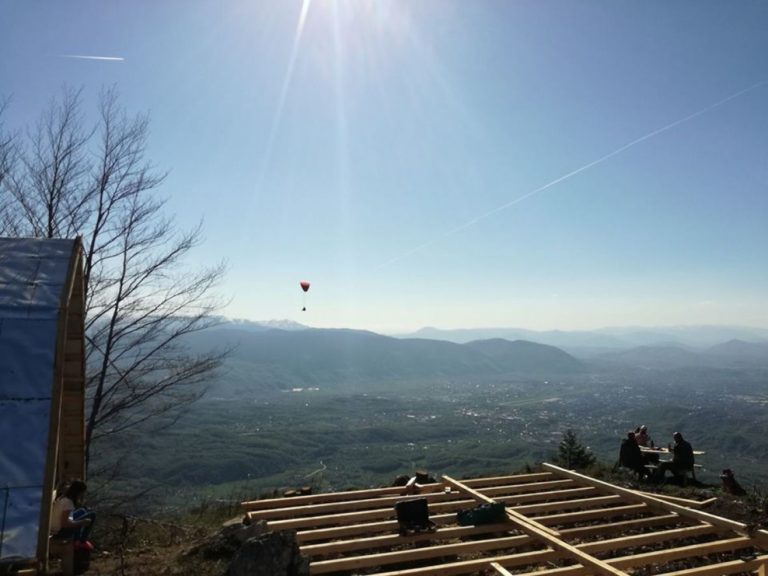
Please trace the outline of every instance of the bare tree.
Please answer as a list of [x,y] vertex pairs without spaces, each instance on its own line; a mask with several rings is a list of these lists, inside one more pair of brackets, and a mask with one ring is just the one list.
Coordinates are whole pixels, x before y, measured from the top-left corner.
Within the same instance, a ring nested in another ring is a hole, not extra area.
[[98,124],[92,129],[86,128],[81,111],[81,91],[65,90],[61,99],[52,103],[28,138],[29,148],[20,152],[21,162],[13,163],[0,187],[7,201],[0,221],[16,222],[14,233],[39,237],[83,237],[85,258],[88,415],[86,425],[87,462],[94,440],[173,413],[202,395],[201,385],[221,363],[224,353],[188,354],[183,337],[212,326],[220,304],[213,291],[224,272],[223,263],[208,269],[189,269],[186,259],[201,240],[201,226],[181,233],[164,213],[165,201],[156,194],[166,175],[155,170],[145,157],[149,122],[147,116],[128,117],[113,90],[104,91],[100,96]]
[[6,132],[3,125],[2,120],[3,115],[8,106],[8,99],[4,99],[0,101],[0,235],[13,234],[16,228],[14,216],[14,212],[10,206],[12,199],[6,185],[8,179],[12,177],[18,156],[18,148],[15,136]]

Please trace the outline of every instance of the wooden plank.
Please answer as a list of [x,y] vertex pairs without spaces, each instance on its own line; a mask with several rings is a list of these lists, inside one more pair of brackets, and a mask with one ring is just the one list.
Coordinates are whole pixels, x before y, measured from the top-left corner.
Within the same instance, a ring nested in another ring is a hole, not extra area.
[[647,504],[642,503],[584,511],[570,512],[541,516],[534,516],[532,519],[540,524],[547,526],[562,524],[570,524],[587,520],[615,518],[619,516],[648,512],[649,508]]
[[537,492],[557,488],[576,487],[577,485],[572,479],[559,479],[539,482],[519,484],[509,484],[497,486],[487,486],[476,489],[487,496],[508,495],[530,492]]
[[[474,554],[488,551],[510,549],[525,545],[529,545],[533,542],[533,538],[523,535],[448,544],[405,550],[390,551],[381,553],[310,562],[310,574],[324,574],[342,571],[350,571],[394,564],[441,558],[447,556],[466,554]],[[549,557],[554,553],[549,549],[542,551],[543,557]]]
[[[311,574],[323,574],[336,571],[360,569],[370,567],[383,566],[387,564],[437,558],[449,555],[455,555],[523,546],[530,544],[534,538],[526,535],[469,542],[394,552],[320,562],[313,562],[311,566]],[[577,547],[586,552],[598,552],[648,544],[703,535],[717,530],[710,526],[698,526],[655,533],[638,535],[581,545]],[[332,551],[338,553],[347,551],[346,547],[338,545],[346,543],[334,543]],[[302,554],[312,554],[308,547],[301,547]],[[393,537],[397,541],[399,537]],[[399,538],[401,544],[403,539]]]
[[[320,556],[330,554],[337,554],[355,550],[380,548],[391,545],[401,545],[405,543],[439,540],[510,531],[515,525],[507,522],[480,526],[452,526],[439,528],[436,532],[410,535],[405,537],[395,534],[389,534],[356,538],[351,540],[338,540],[317,544],[304,544],[313,540],[312,535],[307,532],[297,532],[297,539],[301,545],[302,553],[311,556]],[[672,524],[680,520],[679,516],[672,514],[662,515],[611,523],[565,529],[560,532],[563,537],[582,537],[610,533],[616,533],[629,528],[641,528]],[[335,528],[309,532],[327,532],[326,538],[314,537],[314,541],[349,536],[360,536],[373,527],[378,527],[384,524],[388,525],[381,531],[391,532],[397,529],[397,522],[390,521],[385,523],[362,525],[360,531],[348,530],[346,534],[341,533]]]
[[680,523],[680,517],[674,514],[667,514],[660,516],[652,516],[604,524],[600,524],[589,526],[582,526],[573,528],[561,529],[559,533],[563,536],[581,538],[587,536],[602,535],[608,533],[619,533],[624,530],[668,525]]
[[[338,539],[350,536],[358,537],[367,534],[396,533],[400,527],[396,520],[389,520],[377,522],[319,528],[306,528],[296,532],[297,542],[301,545],[306,543]],[[450,523],[450,520],[442,520],[437,517],[429,518],[438,525]]]
[[[538,492],[529,492],[521,494],[511,495],[497,495],[493,497],[494,500],[508,503],[508,505],[516,504],[521,505],[526,503],[535,502],[555,501],[556,500],[562,501],[571,498],[599,494],[599,491],[593,487],[577,487],[573,488],[550,491]],[[478,492],[486,496],[491,496],[484,490]]]
[[542,472],[492,477],[486,477],[471,479],[460,480],[463,485],[475,488],[480,488],[488,486],[498,486],[502,484],[509,484],[526,483],[542,481],[554,479],[552,473],[546,471]]
[[301,544],[301,553],[311,557],[315,557],[333,554],[340,554],[352,551],[406,545],[417,542],[449,540],[494,533],[505,533],[515,526],[508,523],[493,524],[477,526],[451,526],[439,528],[434,533],[418,533],[405,536],[398,534],[390,534],[364,537],[347,540],[340,540],[315,544]]
[[508,571],[502,566],[497,562],[492,562],[491,565],[497,572],[500,576],[513,576],[511,572]]
[[757,571],[760,576],[765,576],[766,565],[768,562],[768,555],[763,555],[751,560],[742,561],[738,560],[726,562],[704,566],[661,574],[658,576],[716,576]]
[[648,533],[625,536],[577,545],[578,548],[591,554],[608,551],[614,551],[626,548],[671,541],[675,540],[695,537],[712,534],[718,532],[718,528],[712,526],[707,524],[701,524],[696,526],[692,526]]
[[626,497],[631,500],[644,502],[651,506],[675,512],[677,514],[712,524],[752,538],[764,548],[768,546],[768,531],[762,530],[750,531],[745,524],[686,507],[635,491],[610,484],[545,462],[542,467],[557,474],[572,478],[603,489],[609,492]]
[[561,511],[572,509],[578,509],[580,510],[599,507],[612,504],[620,503],[623,499],[617,495],[609,495],[590,498],[566,500],[527,505],[515,506],[511,508],[521,514],[529,514],[538,512]]
[[[395,514],[394,506],[389,507],[325,515],[268,520],[269,527],[276,530],[294,529],[359,523],[363,521],[376,520],[384,520],[394,518]],[[474,505],[473,500],[457,500],[449,502],[437,503],[430,506],[430,513],[454,513]],[[259,511],[254,511],[247,514],[249,520],[258,520]]]
[[[513,509],[507,508],[506,511],[508,519],[515,523],[518,527],[522,529],[522,524],[531,524],[537,529],[542,531],[552,537],[558,537],[557,531],[548,528],[542,525],[537,525],[536,522],[526,517]],[[466,493],[477,501],[483,503],[494,503],[496,501],[484,495],[480,492],[466,486],[450,477],[444,475],[442,480],[446,483],[456,488],[461,492]]]
[[747,537],[740,537],[721,540],[687,546],[632,555],[612,559],[608,561],[611,565],[623,568],[628,568],[656,564],[693,557],[699,557],[709,554],[724,552],[732,552],[742,549],[749,548],[753,545]]
[[[561,540],[551,530],[512,510],[507,509],[507,514],[510,519],[517,524],[520,530],[532,536],[540,539],[553,548],[575,559],[586,567],[595,571],[600,574],[617,576],[625,573],[579,550],[575,547]],[[492,500],[447,476],[443,476],[443,481],[468,493],[481,502],[492,502]]]
[[[461,501],[463,497],[458,493],[447,494],[441,491],[432,493],[404,496],[400,495],[384,497],[312,504],[251,511],[249,515],[252,519],[261,519],[290,518],[298,516],[319,515],[325,513],[341,513],[349,511],[387,507],[393,507],[398,502],[418,498],[426,498],[430,504],[440,501],[447,502]],[[463,500],[466,505],[470,505],[471,501]]]
[[[403,495],[404,486],[391,487],[316,494],[284,498],[262,499],[242,502],[241,507],[246,511],[284,507],[293,507],[306,504],[316,504],[328,502],[348,501],[354,499],[364,499],[381,496]],[[419,494],[425,494],[443,491],[445,486],[441,483],[423,485]]]
[[[610,565],[619,568],[628,568],[640,566],[647,566],[684,558],[697,557],[709,553],[729,551],[749,546],[747,539],[743,537],[724,541],[710,543],[709,552],[702,552],[700,544],[666,550],[655,551],[638,555],[631,555],[605,560]],[[662,576],[712,576],[747,571],[750,565],[756,569],[759,565],[758,561],[754,563],[737,561],[743,570],[723,571],[717,571],[733,563],[726,563],[700,567],[683,571],[666,573]],[[535,572],[536,576],[583,576],[583,566],[569,566],[567,567],[544,570]],[[768,559],[768,555],[761,558]]]
[[[544,550],[491,557],[444,563],[436,565],[402,569],[388,572],[377,573],[376,576],[457,576],[476,573],[489,567],[491,563],[496,562],[505,566],[521,566],[556,560],[560,555],[554,550]],[[588,572],[583,567],[579,566],[585,576]]]
[[638,491],[639,493],[658,498],[667,501],[693,508],[700,508],[705,507],[717,501],[717,497],[713,497],[705,500],[694,500],[658,493],[651,493],[643,491]]

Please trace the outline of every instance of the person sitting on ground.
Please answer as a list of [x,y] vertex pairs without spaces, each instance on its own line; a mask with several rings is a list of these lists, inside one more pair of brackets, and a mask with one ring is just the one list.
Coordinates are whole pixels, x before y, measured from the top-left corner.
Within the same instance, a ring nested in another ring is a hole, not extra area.
[[662,480],[666,476],[666,471],[670,470],[677,479],[684,478],[687,471],[692,471],[694,467],[694,456],[691,444],[685,440],[680,432],[673,433],[674,446],[672,450],[673,454],[673,458],[671,462],[662,462],[659,468],[659,475]]
[[638,479],[642,478],[645,472],[643,457],[640,448],[637,443],[634,432],[628,432],[627,438],[623,439],[620,447],[619,464],[623,467],[630,469],[638,474]]
[[50,527],[52,537],[59,539],[71,539],[77,542],[86,544],[95,519],[95,513],[87,510],[84,506],[85,495],[87,487],[84,481],[74,480],[66,489],[64,493],[58,496],[53,503]]

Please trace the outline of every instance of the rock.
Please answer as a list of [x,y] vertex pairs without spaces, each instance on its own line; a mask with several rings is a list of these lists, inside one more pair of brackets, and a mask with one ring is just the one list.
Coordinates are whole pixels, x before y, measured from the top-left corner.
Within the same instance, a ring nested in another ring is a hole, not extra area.
[[247,540],[237,552],[228,569],[227,576],[309,576],[309,559],[301,556],[294,532],[270,532]]
[[226,525],[215,534],[205,540],[194,545],[182,555],[187,556],[199,555],[207,559],[231,559],[244,543],[250,539],[263,535],[268,531],[265,520],[247,525],[242,523]]

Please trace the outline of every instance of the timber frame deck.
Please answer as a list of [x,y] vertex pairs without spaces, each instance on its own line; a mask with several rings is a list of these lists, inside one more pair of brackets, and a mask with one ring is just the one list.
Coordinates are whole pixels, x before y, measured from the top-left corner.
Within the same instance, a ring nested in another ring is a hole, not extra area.
[[[410,496],[401,496],[402,487],[373,489],[251,501],[242,504],[250,521],[265,520],[272,530],[295,530],[301,553],[310,558],[310,574],[376,574],[380,576],[423,576],[536,574],[540,576],[622,575],[711,576],[730,574],[768,574],[768,530],[751,531],[744,524],[709,514],[697,508],[697,502],[666,497],[662,498],[614,485],[545,463],[539,473],[457,481],[444,475],[441,482],[424,486],[418,496],[428,498],[431,519],[438,525],[437,531],[400,537],[393,504]],[[507,522],[480,526],[458,526],[455,513],[493,500],[507,505]]]

